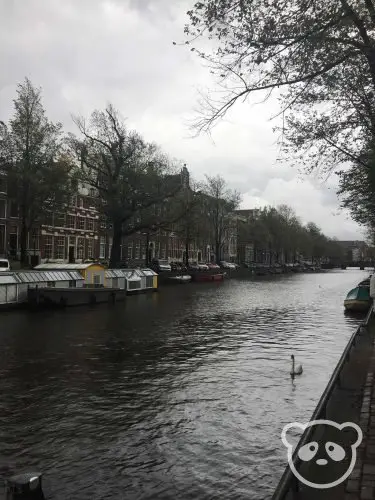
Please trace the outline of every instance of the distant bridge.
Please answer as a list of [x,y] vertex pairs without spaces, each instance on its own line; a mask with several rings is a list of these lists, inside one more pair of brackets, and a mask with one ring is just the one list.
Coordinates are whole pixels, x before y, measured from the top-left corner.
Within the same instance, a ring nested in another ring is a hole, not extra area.
[[344,269],[348,267],[358,267],[361,269],[363,269],[367,267],[374,268],[375,264],[375,262],[373,261],[347,261],[339,264],[333,265],[329,267],[341,268]]

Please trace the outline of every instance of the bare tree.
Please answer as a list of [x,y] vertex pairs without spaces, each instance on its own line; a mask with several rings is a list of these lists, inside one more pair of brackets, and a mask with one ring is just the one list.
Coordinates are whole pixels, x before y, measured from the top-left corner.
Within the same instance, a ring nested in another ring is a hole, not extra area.
[[121,243],[123,237],[151,227],[159,226],[171,215],[167,202],[176,196],[181,189],[181,180],[175,165],[156,145],[147,143],[140,135],[127,129],[124,121],[112,105],[108,105],[104,111],[94,111],[88,121],[81,117],[73,118],[82,136],[79,140],[71,134],[70,142],[80,161],[82,180],[98,190],[100,212],[107,218],[113,229],[113,241],[110,259],[110,267],[118,266],[121,258]]
[[206,207],[204,213],[207,218],[207,228],[209,236],[212,240],[215,250],[216,260],[218,264],[221,260],[223,247],[226,239],[236,227],[236,223],[233,217],[233,212],[238,206],[240,202],[240,193],[229,189],[226,182],[220,175],[215,176],[206,176],[206,182],[202,187],[202,192],[205,196],[205,203]]

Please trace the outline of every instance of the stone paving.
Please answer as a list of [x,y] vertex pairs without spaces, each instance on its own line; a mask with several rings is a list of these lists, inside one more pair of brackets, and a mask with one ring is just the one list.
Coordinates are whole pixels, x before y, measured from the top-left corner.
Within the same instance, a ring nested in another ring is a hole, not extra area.
[[375,335],[372,341],[372,352],[363,393],[363,398],[360,413],[360,419],[359,424],[363,433],[363,440],[361,444],[358,448],[358,453],[356,465],[346,485],[345,500],[375,500],[375,387],[374,383],[375,375]]

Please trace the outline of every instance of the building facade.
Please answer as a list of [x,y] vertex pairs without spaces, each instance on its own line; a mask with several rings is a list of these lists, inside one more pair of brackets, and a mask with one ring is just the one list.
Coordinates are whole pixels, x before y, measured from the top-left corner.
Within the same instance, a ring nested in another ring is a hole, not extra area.
[[[62,262],[82,262],[86,260],[97,260],[99,248],[98,239],[98,230],[99,216],[95,204],[95,192],[89,188],[81,186],[77,194],[72,198],[71,203],[65,213],[57,214],[45,214],[41,220],[30,232],[27,237],[27,253],[30,265],[35,265],[49,261]],[[21,227],[18,208],[15,203],[10,200],[7,195],[6,177],[0,174],[0,255],[16,261],[20,259],[20,241]]]
[[[52,261],[57,263],[82,262],[90,260],[109,262],[113,240],[113,228],[98,211],[96,190],[89,186],[81,185],[65,212],[45,214],[27,237],[27,252],[29,264],[33,266],[38,264]],[[186,250],[190,262],[211,262],[216,260],[215,250],[207,217],[202,212],[202,226],[195,237],[189,241],[188,249],[178,222],[171,224],[169,228],[139,231],[122,239],[121,250],[121,261],[129,266],[143,266],[155,259],[166,260],[170,262],[186,262]],[[0,172],[0,256],[16,261],[20,259],[20,241],[21,227],[18,208],[7,196],[6,176]],[[222,259],[234,262],[238,260],[238,214],[232,214],[225,235],[222,251]],[[189,190],[189,173],[185,166],[179,175],[173,176],[175,182],[180,182],[184,189]]]

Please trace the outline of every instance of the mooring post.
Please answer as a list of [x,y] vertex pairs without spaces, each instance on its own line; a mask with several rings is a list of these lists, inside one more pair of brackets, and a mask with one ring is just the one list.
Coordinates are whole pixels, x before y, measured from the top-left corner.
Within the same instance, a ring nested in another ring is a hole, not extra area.
[[6,500],[45,500],[42,488],[42,474],[38,472],[33,472],[31,473],[25,473],[13,476],[6,480]]

